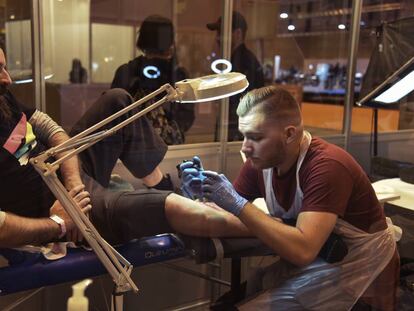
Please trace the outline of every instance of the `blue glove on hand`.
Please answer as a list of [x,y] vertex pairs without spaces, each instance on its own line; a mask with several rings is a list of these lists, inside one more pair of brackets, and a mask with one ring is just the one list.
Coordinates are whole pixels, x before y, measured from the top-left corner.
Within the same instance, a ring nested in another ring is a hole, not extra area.
[[199,157],[195,156],[191,161],[186,161],[180,164],[179,168],[181,175],[182,184],[181,189],[184,196],[191,199],[203,199],[202,186],[202,181],[206,178],[202,174],[203,169],[201,161]]
[[202,174],[206,177],[203,182],[202,189],[204,197],[212,201],[222,208],[235,215],[235,216],[239,216],[241,212],[248,200],[240,196],[236,191],[233,186],[230,182],[223,174],[219,174],[215,172],[211,171],[203,171]]

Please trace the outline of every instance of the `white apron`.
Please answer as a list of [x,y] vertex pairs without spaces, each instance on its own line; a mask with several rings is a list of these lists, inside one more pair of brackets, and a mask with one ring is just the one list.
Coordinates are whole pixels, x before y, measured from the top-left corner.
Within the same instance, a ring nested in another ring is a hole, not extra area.
[[[268,268],[260,277],[265,291],[249,301],[238,307],[242,310],[350,310],[359,298],[373,281],[383,270],[392,258],[395,251],[395,244],[392,233],[390,220],[387,219],[388,229],[371,234],[365,232],[338,218],[333,231],[342,237],[348,248],[348,254],[341,262],[330,264],[319,258],[306,267],[297,267],[283,260]],[[294,200],[290,209],[286,212],[278,203],[273,191],[272,180],[273,169],[263,170],[266,193],[266,203],[271,215],[280,218],[297,218],[302,206],[303,194],[300,187],[299,178],[299,171],[311,142],[311,134],[305,131],[301,146],[296,171],[296,181],[297,186]]]

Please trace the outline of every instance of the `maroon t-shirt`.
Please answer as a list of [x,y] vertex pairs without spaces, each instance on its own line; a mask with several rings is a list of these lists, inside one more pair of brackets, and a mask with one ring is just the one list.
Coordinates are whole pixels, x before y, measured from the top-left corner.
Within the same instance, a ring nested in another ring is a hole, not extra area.
[[[299,183],[304,196],[301,212],[308,211],[318,211],[334,213],[356,227],[370,233],[385,229],[386,225],[384,213],[368,178],[366,174],[357,162],[344,150],[319,138],[313,138],[299,172]],[[249,160],[242,167],[239,175],[234,183],[235,188],[239,194],[249,200],[266,196],[262,171],[254,168]],[[276,198],[280,205],[286,210],[290,208],[293,201],[296,189],[296,164],[289,171],[282,176],[277,176],[275,171],[273,175],[273,187]]]
[[[304,195],[301,212],[306,211],[320,211],[333,213],[361,230],[372,233],[386,228],[385,215],[367,176],[357,162],[344,150],[319,138],[313,138],[309,148],[299,172],[299,178],[300,186]],[[399,258],[397,250],[390,262],[384,270],[375,280],[361,298],[367,303],[382,310],[394,310],[396,303],[396,291],[399,280]],[[262,170],[254,169],[249,159],[242,168],[239,175],[235,181],[234,186],[238,193],[247,199],[252,200],[259,197],[265,197],[265,190]],[[277,201],[285,210],[289,209],[293,201],[296,190],[296,164],[285,174],[279,177],[274,171],[273,178],[273,188]]]

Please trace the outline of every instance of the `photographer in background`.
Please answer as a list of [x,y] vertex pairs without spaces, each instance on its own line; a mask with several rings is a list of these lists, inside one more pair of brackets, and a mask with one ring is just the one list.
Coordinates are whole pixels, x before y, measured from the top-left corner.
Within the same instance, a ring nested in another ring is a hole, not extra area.
[[[171,20],[157,15],[151,15],[144,20],[141,26],[138,36],[136,46],[143,54],[125,64],[121,65],[116,72],[110,88],[122,88],[128,91],[136,100],[154,91],[164,84],[169,83],[172,85],[176,82],[186,79],[187,75],[184,69],[177,66],[175,53],[174,30]],[[194,104],[189,104],[167,103],[151,112],[147,115],[156,131],[168,145],[179,144],[184,143],[185,139],[184,133],[192,126],[194,119]]]

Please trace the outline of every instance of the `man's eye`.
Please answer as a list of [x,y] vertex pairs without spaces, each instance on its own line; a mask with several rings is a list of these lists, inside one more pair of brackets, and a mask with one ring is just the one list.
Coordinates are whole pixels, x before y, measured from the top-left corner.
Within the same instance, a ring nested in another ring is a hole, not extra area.
[[256,142],[260,141],[262,138],[261,136],[251,136],[246,138]]

